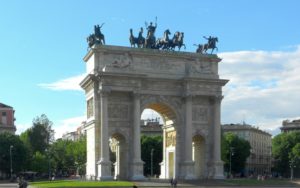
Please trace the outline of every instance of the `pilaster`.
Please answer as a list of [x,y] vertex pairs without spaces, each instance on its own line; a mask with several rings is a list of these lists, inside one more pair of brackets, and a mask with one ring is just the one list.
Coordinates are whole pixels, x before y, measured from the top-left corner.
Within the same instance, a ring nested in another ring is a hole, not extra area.
[[101,111],[100,120],[101,127],[100,128],[100,160],[97,162],[98,166],[98,179],[101,180],[109,180],[113,179],[112,175],[111,174],[111,162],[109,158],[109,147],[108,128],[108,117],[107,110],[108,112],[107,105],[107,99],[109,92],[110,91],[100,90],[100,103],[101,103],[100,107]]
[[182,168],[184,171],[184,179],[188,180],[195,179],[196,179],[195,172],[195,163],[192,158],[192,133],[193,129],[192,124],[192,97],[191,95],[187,95],[184,99],[185,105],[185,132],[184,130],[185,136],[184,135],[185,140],[184,144],[185,148],[184,161],[185,162],[181,163]]
[[137,92],[133,92],[133,147],[133,153],[132,170],[133,170],[131,179],[134,180],[141,180],[145,179],[144,175],[143,174],[143,167],[144,163],[141,159],[141,152],[140,133],[140,120],[141,116],[140,103],[140,94]]
[[214,151],[213,149],[214,162],[213,167],[214,165],[214,174],[213,178],[216,179],[224,179],[223,168],[223,162],[221,159],[221,125],[220,121],[221,107],[220,109],[222,98],[223,100],[223,96],[218,96],[214,97],[214,103],[213,107],[214,115]]

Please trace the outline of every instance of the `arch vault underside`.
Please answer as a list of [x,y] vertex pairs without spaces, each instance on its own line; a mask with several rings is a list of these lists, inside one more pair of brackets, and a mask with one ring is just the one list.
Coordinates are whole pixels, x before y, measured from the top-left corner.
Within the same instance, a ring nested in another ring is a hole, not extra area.
[[[101,180],[117,178],[137,180],[144,179],[143,170],[143,163],[141,159],[140,126],[141,112],[147,108],[153,109],[162,115],[164,121],[163,130],[163,158],[160,177],[164,179],[170,178],[191,179],[212,178],[216,179],[223,178],[223,164],[220,158],[220,108],[222,97],[222,87],[228,82],[218,78],[218,64],[220,60],[216,55],[207,55],[183,52],[165,52],[154,50],[100,45],[92,48],[85,57],[87,75],[81,83],[81,87],[85,90],[87,107],[87,122],[85,128],[87,135],[87,167],[86,172],[88,178]],[[115,167],[112,174],[112,162],[108,153],[112,149],[117,152],[117,158],[115,162]],[[110,139],[115,139],[115,146],[110,144]]]

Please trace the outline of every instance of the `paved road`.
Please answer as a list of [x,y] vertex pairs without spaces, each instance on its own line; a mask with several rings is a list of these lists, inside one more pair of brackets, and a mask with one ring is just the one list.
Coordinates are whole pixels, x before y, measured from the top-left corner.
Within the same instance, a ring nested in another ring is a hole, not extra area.
[[18,184],[16,183],[2,183],[4,184],[0,184],[0,188],[18,188]]

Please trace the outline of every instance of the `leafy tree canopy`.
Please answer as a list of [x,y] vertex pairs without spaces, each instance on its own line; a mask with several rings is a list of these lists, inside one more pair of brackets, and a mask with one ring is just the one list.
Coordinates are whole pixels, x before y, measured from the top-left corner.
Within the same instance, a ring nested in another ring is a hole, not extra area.
[[222,139],[222,159],[225,163],[225,170],[226,168],[229,173],[230,167],[230,154],[231,156],[231,169],[233,173],[238,173],[243,171],[244,170],[247,158],[250,156],[250,151],[251,147],[249,142],[243,139],[232,133],[225,133]]

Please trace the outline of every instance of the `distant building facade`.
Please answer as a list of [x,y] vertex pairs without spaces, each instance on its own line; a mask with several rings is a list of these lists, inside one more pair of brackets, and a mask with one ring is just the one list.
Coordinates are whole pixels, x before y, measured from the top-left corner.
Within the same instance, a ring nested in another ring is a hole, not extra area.
[[158,122],[160,121],[153,121],[141,120],[141,134],[147,136],[163,136],[163,131],[162,127],[163,125]]
[[292,120],[294,121],[287,120],[284,120],[282,123],[282,127],[280,127],[282,133],[283,132],[299,131],[300,131],[300,119],[296,120]]
[[252,175],[250,174],[257,175],[270,174],[271,172],[271,145],[272,147],[271,139],[272,135],[268,133],[250,125],[243,123],[245,124],[226,124],[222,126],[224,133],[226,132],[230,132],[236,135],[240,138],[242,138],[246,140],[250,143],[251,147],[251,153],[249,157],[247,158],[245,170],[246,175]]
[[9,133],[15,134],[16,130],[16,126],[14,124],[15,119],[14,116],[14,111],[13,107],[7,105],[2,103],[0,103],[0,133],[7,132],[11,132]]
[[65,140],[77,141],[79,140],[81,136],[85,135],[85,131],[84,128],[86,124],[86,123],[84,120],[79,127],[78,127],[76,131],[66,133],[62,135],[62,139]]

